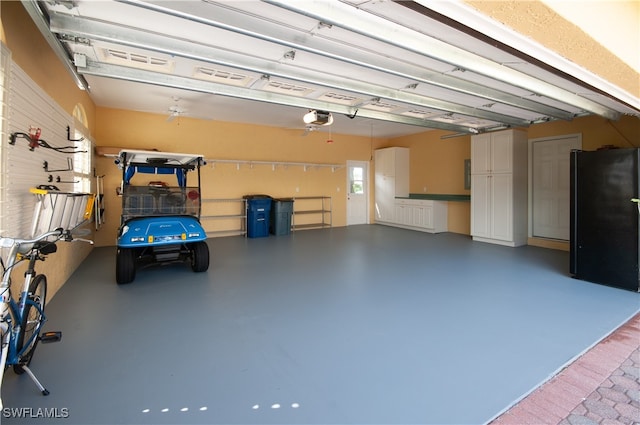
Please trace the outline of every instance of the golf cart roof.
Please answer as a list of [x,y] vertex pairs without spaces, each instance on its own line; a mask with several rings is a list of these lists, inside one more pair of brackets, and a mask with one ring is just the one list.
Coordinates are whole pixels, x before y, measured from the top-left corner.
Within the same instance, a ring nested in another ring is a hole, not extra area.
[[202,155],[186,153],[175,153],[154,151],[134,150],[121,150],[118,156],[121,165],[127,166],[132,165],[158,167],[168,167],[189,168],[193,169],[195,166],[204,162],[204,158]]

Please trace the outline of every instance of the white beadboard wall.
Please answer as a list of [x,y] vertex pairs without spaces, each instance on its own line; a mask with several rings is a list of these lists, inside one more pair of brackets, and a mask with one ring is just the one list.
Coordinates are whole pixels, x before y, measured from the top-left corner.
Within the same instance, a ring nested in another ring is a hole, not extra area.
[[[31,152],[28,139],[17,138],[14,145],[10,145],[10,135],[15,132],[29,133],[29,128],[33,126],[41,129],[40,139],[55,147],[73,146],[73,142],[67,141],[67,126],[73,128],[74,118],[68,114],[49,96],[16,64],[8,60],[8,90],[5,90],[6,98],[7,115],[2,142],[2,197],[4,201],[2,208],[3,221],[0,233],[7,236],[20,237],[30,236],[36,200],[36,196],[30,193],[28,189],[42,185],[55,185],[60,191],[73,192],[74,171],[44,171],[45,160],[49,170],[64,170],[68,168],[69,158],[73,158],[73,153],[64,153],[38,146]],[[58,176],[62,182],[57,182]]]

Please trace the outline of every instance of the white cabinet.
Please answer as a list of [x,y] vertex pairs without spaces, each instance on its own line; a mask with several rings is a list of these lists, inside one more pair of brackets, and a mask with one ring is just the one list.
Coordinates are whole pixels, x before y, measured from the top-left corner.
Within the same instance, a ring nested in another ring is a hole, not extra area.
[[473,136],[471,142],[471,174],[504,173],[509,173],[513,172],[514,162],[514,135],[518,140],[516,144],[520,143],[520,136],[525,136],[526,143],[526,136],[521,132],[516,132],[512,130],[502,132],[486,133],[481,135]]
[[408,226],[412,225],[413,221],[413,208],[406,205],[406,204],[399,202],[394,203],[394,220],[392,220],[393,223]]
[[409,156],[407,148],[386,148],[377,150],[376,149],[375,166],[376,173],[384,176],[393,177],[396,175],[396,168],[402,168],[402,166],[406,166],[408,172],[408,161],[405,162],[405,156],[408,160]]
[[392,147],[390,148],[379,149],[375,151],[375,217],[377,222],[392,223],[395,221],[395,197],[407,197],[409,193],[409,148]]
[[417,199],[409,199],[409,148],[394,147],[375,150],[375,204],[376,222],[383,224],[434,233],[447,231],[447,202]]
[[527,135],[523,132],[514,130],[500,131],[471,137],[471,233],[474,240],[512,246],[518,246],[527,244]]
[[448,230],[447,213],[447,201],[441,201],[414,199],[396,199],[395,204],[395,221],[390,224],[402,227],[433,233],[445,232]]

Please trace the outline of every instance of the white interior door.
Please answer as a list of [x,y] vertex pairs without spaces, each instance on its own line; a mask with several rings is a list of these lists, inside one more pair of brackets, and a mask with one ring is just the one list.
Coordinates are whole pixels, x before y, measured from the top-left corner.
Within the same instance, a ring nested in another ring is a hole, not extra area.
[[531,140],[532,173],[531,178],[532,185],[531,190],[531,236],[536,237],[564,240],[570,240],[570,155],[571,149],[581,149],[581,135],[570,135],[558,137]]
[[349,160],[347,163],[347,225],[365,224],[368,223],[368,194],[369,190],[368,179],[368,162],[364,161],[353,161]]

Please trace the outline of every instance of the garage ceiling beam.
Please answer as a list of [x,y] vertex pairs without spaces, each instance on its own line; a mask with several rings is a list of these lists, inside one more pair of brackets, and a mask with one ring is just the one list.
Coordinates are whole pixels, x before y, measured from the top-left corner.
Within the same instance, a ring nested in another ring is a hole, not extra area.
[[580,65],[545,47],[531,38],[515,31],[505,25],[496,25],[495,21],[464,2],[454,1],[445,1],[415,0],[411,2],[401,2],[400,4],[421,13],[426,10],[433,11],[441,16],[445,16],[467,27],[467,31],[471,33],[479,33],[486,38],[490,38],[496,42],[518,51],[525,57],[534,58],[538,61],[570,78],[589,90],[594,90],[616,101],[621,102],[640,112],[640,99]]
[[445,101],[404,91],[392,89],[335,75],[325,72],[302,68],[254,57],[231,51],[219,49],[176,38],[86,18],[56,14],[50,17],[50,31],[61,34],[103,41],[162,53],[208,63],[217,64],[253,72],[356,93],[368,98],[379,97],[410,105],[489,120],[512,126],[526,127],[530,125],[530,121],[476,108]]
[[30,0],[22,0],[23,6],[34,22],[47,42],[70,74],[79,89],[89,91],[89,86],[85,79],[79,75],[74,66],[70,60],[66,51],[59,40],[57,38],[49,29],[47,18],[38,5],[36,1]]
[[612,120],[618,120],[621,114],[598,103],[526,74],[449,44],[349,5],[341,2],[291,2],[279,0],[263,0],[266,2],[283,8],[354,32],[381,41],[475,72],[516,86],[576,107]]
[[[317,100],[284,95],[276,93],[257,91],[242,87],[238,87],[201,80],[132,68],[123,66],[100,63],[87,60],[86,67],[77,69],[83,74],[117,79],[212,94],[290,106],[322,110],[347,115],[352,115],[352,108],[345,106]],[[379,111],[360,109],[356,115],[361,118],[368,118],[430,128],[470,134],[474,133],[469,127],[389,113]]]
[[165,5],[152,4],[135,0],[118,0],[118,1],[168,15],[275,43],[297,50],[304,51],[359,66],[408,79],[415,82],[428,84],[511,106],[535,112],[550,118],[566,120],[570,120],[574,117],[572,113],[522,97],[440,73],[434,72],[407,62],[345,47],[335,42],[302,31],[292,34],[290,26],[285,29],[280,25],[243,12],[234,10],[227,4],[208,3],[216,20],[212,20],[176,9],[184,5],[181,3],[173,3],[170,8]]

